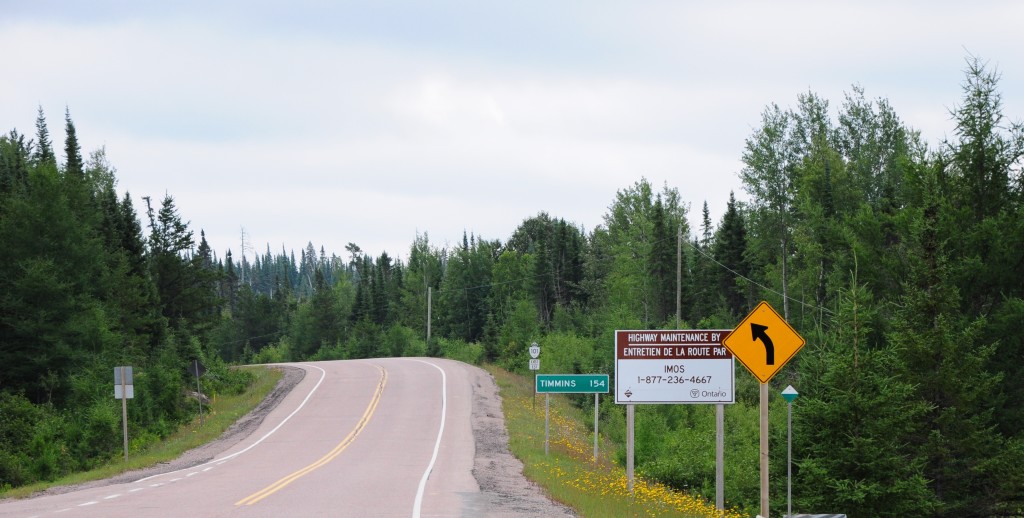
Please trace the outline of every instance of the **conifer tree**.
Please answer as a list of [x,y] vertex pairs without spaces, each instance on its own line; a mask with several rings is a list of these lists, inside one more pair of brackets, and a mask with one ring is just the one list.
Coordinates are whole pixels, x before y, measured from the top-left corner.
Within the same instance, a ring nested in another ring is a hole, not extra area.
[[999,473],[1005,466],[1020,465],[1020,449],[1006,448],[1006,440],[995,432],[991,402],[996,398],[999,378],[988,370],[989,361],[995,350],[995,344],[982,342],[979,337],[985,321],[959,312],[959,291],[950,280],[948,255],[939,224],[944,205],[938,172],[932,167],[924,178],[924,202],[914,233],[908,241],[906,257],[911,261],[911,269],[889,338],[899,352],[904,379],[915,387],[915,397],[926,405],[927,411],[906,440],[916,448],[915,457],[923,463],[924,474],[939,504],[936,516],[990,516],[1008,493],[1022,488],[1006,488],[1008,480]]
[[204,258],[193,252],[194,241],[192,232],[178,214],[173,198],[168,193],[162,201],[160,211],[155,214],[149,198],[145,197],[150,223],[149,250],[149,267],[155,284],[163,315],[174,327],[194,330],[207,327],[215,315],[216,302],[214,294],[212,269],[203,269]]
[[718,289],[723,295],[727,309],[733,316],[740,316],[750,309],[754,303],[750,287],[745,278],[750,276],[749,260],[747,256],[747,243],[746,226],[743,215],[740,211],[734,193],[730,191],[730,197],[715,238],[714,257],[724,267],[717,269]]
[[698,322],[713,315],[718,307],[721,299],[716,289],[718,274],[718,266],[712,263],[714,244],[713,239],[714,233],[706,200],[703,205],[700,234],[690,246],[697,252],[693,254],[692,264],[691,287],[693,304],[691,310],[691,315],[693,322]]
[[65,173],[75,178],[80,178],[84,176],[84,168],[80,145],[79,145],[75,128],[71,118],[69,109],[66,108],[65,118],[66,122],[65,157],[66,155]]
[[877,306],[866,289],[852,279],[849,288],[840,295],[839,312],[832,317],[831,331],[801,352],[798,405],[794,415],[794,507],[805,509],[842,509],[851,516],[891,517],[928,516],[935,510],[936,502],[924,473],[924,462],[908,442],[928,409],[928,404],[916,397],[914,385],[901,374],[903,365],[897,349],[889,344],[871,348],[868,340]]
[[542,323],[545,327],[549,325],[553,315],[555,302],[554,283],[554,275],[552,269],[552,259],[549,247],[548,227],[542,227],[532,248],[535,252],[535,258],[533,262],[534,269],[532,273],[530,285],[534,294],[535,304]]
[[32,156],[31,143],[26,143],[24,136],[13,130],[7,135],[0,135],[0,202],[8,195],[24,190],[28,177],[28,171]]
[[43,111],[41,104],[38,108],[38,113],[36,121],[36,128],[37,132],[36,137],[35,152],[33,156],[35,164],[57,164]]

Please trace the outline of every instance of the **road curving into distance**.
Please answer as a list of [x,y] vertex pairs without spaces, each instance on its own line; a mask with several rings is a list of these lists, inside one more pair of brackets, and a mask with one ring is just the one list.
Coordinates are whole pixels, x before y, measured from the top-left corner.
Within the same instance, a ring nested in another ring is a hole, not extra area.
[[480,369],[457,362],[433,358],[395,358],[289,364],[305,370],[305,377],[265,419],[254,432],[207,463],[138,480],[46,496],[0,503],[0,516],[57,517],[183,516],[188,517],[235,516],[277,517],[290,516],[368,516],[405,517],[502,515],[519,514],[491,508],[494,495],[483,495],[473,474],[475,449],[472,421],[474,390],[480,386]]

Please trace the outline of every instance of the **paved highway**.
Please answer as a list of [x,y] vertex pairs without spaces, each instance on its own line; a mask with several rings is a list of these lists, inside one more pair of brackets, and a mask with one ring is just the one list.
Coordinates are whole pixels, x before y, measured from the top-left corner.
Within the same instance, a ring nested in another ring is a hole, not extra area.
[[249,436],[206,464],[131,482],[0,504],[0,516],[82,517],[163,516],[205,517],[212,516],[282,517],[287,516],[384,516],[388,517],[471,516],[482,514],[479,485],[472,476],[474,448],[471,420],[474,367],[439,359],[402,359],[398,358],[293,364],[306,371],[306,376]]

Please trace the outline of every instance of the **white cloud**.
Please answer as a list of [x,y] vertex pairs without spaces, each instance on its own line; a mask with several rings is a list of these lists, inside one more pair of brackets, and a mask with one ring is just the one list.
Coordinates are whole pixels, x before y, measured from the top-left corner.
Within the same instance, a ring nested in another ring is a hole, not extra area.
[[429,6],[295,4],[286,8],[179,4],[154,13],[136,6],[127,14],[101,3],[97,13],[55,18],[26,9],[0,23],[0,47],[32,50],[10,53],[4,67],[19,74],[0,78],[0,121],[31,135],[37,103],[44,105],[55,141],[63,138],[61,113],[68,104],[85,150],[104,145],[125,190],[158,198],[168,191],[196,230],[203,227],[216,250],[238,249],[239,228],[245,225],[258,249],[301,248],[309,240],[339,254],[350,240],[372,253],[404,254],[416,233],[428,232],[437,243],[460,241],[463,228],[491,239],[506,239],[522,220],[542,210],[593,229],[618,191],[644,177],[680,189],[696,222],[705,199],[717,221],[731,190],[744,197],[736,174],[743,145],[768,102],[793,107],[798,94],[814,90],[838,108],[851,83],[863,84],[868,96],[889,98],[898,114],[933,142],[950,132],[947,110],[959,101],[964,53],[975,52],[1004,71],[1005,113],[1018,120],[1024,112],[1024,61],[1015,39],[1024,8],[1013,2],[944,3],[664,2],[509,4],[496,7],[437,4]]

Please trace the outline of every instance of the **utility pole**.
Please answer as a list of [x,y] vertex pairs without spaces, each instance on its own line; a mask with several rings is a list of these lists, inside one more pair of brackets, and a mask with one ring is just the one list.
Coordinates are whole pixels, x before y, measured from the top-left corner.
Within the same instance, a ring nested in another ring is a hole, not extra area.
[[247,250],[252,248],[247,243],[247,239],[246,232],[244,227],[240,227],[241,239],[241,252],[242,256],[239,269],[241,270],[241,284],[245,286],[246,254]]
[[429,346],[431,337],[431,321],[432,299],[432,287],[428,286],[427,291],[427,313],[426,332],[426,336],[427,346],[429,350]]
[[676,317],[675,328],[680,329],[681,313],[681,274],[682,266],[681,257],[682,235],[682,227],[681,222],[678,224],[677,241],[677,272],[676,295]]

